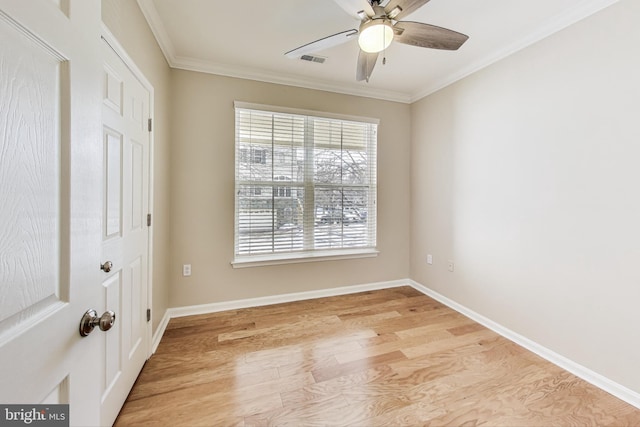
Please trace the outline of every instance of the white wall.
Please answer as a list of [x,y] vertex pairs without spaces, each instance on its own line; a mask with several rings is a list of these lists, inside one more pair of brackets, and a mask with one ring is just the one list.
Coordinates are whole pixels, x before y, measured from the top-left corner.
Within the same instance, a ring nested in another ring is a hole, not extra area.
[[[640,392],[640,188],[640,1],[623,0],[599,13],[412,105],[411,198],[411,278],[534,341],[635,391]],[[448,259],[455,261],[455,272],[447,272]],[[433,254],[434,265],[426,265],[426,254]]]

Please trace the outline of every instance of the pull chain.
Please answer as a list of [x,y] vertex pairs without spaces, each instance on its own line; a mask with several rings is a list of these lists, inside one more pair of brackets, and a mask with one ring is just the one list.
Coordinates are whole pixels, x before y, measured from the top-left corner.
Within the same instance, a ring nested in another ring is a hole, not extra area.
[[[383,58],[382,62],[383,66],[386,65],[387,60],[386,59],[386,46],[383,50]],[[385,39],[384,41],[385,35],[383,31],[383,46],[385,46]]]

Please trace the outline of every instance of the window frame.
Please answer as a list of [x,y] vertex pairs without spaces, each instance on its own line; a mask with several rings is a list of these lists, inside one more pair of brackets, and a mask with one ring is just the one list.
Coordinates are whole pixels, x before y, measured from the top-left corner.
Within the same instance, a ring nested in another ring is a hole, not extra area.
[[[238,117],[237,110],[254,110],[272,114],[282,114],[304,116],[313,120],[324,119],[373,125],[374,136],[366,140],[374,145],[365,149],[368,157],[369,180],[365,185],[368,197],[374,197],[368,202],[367,217],[373,218],[372,225],[367,222],[367,243],[372,243],[372,246],[361,247],[319,248],[304,248],[300,251],[276,252],[261,254],[238,254],[238,240],[240,223],[239,192],[239,187],[246,184],[238,178],[239,158],[235,159],[234,168],[235,201],[234,206],[234,257],[231,263],[234,268],[332,260],[374,257],[378,255],[377,244],[377,128],[380,119],[373,118],[316,111],[234,101],[234,117]],[[314,233],[315,229],[313,223],[316,213],[316,207],[314,204],[309,213],[309,205],[305,208],[303,229],[305,234]],[[304,190],[334,186],[342,189],[358,187],[346,184],[321,184],[305,178],[304,183]],[[287,180],[273,179],[274,190],[284,187],[292,188]],[[237,158],[239,149],[239,124],[235,123],[234,147]],[[305,157],[314,154],[305,141],[304,147]],[[309,159],[305,158],[305,163],[309,165]],[[283,185],[277,186],[280,181]],[[308,170],[305,175],[309,174]]]

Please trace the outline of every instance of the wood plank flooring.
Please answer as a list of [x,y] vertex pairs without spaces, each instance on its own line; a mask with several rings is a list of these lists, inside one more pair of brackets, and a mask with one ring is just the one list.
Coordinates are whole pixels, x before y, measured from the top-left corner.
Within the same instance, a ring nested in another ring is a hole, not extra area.
[[116,426],[406,426],[423,425],[444,426],[640,426],[640,411],[516,345],[410,287],[403,287],[349,295],[172,319],[156,353],[145,365],[116,422]]

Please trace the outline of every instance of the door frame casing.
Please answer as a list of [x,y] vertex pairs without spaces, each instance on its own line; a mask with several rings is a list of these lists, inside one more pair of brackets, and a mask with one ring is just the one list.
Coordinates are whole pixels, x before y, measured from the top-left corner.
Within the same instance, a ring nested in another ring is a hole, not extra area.
[[[154,87],[128,54],[124,48],[104,23],[102,23],[101,34],[103,40],[110,46],[136,78],[149,93],[149,118],[152,124],[154,123]],[[153,221],[152,226],[148,227],[148,233],[147,252],[148,256],[147,269],[147,308],[152,309],[153,298]],[[149,210],[148,214],[153,214],[154,166],[154,125],[149,132],[149,167],[148,202]],[[146,331],[147,337],[147,347],[145,351],[147,359],[152,355],[153,351],[153,310],[151,310],[151,318],[147,323]]]

